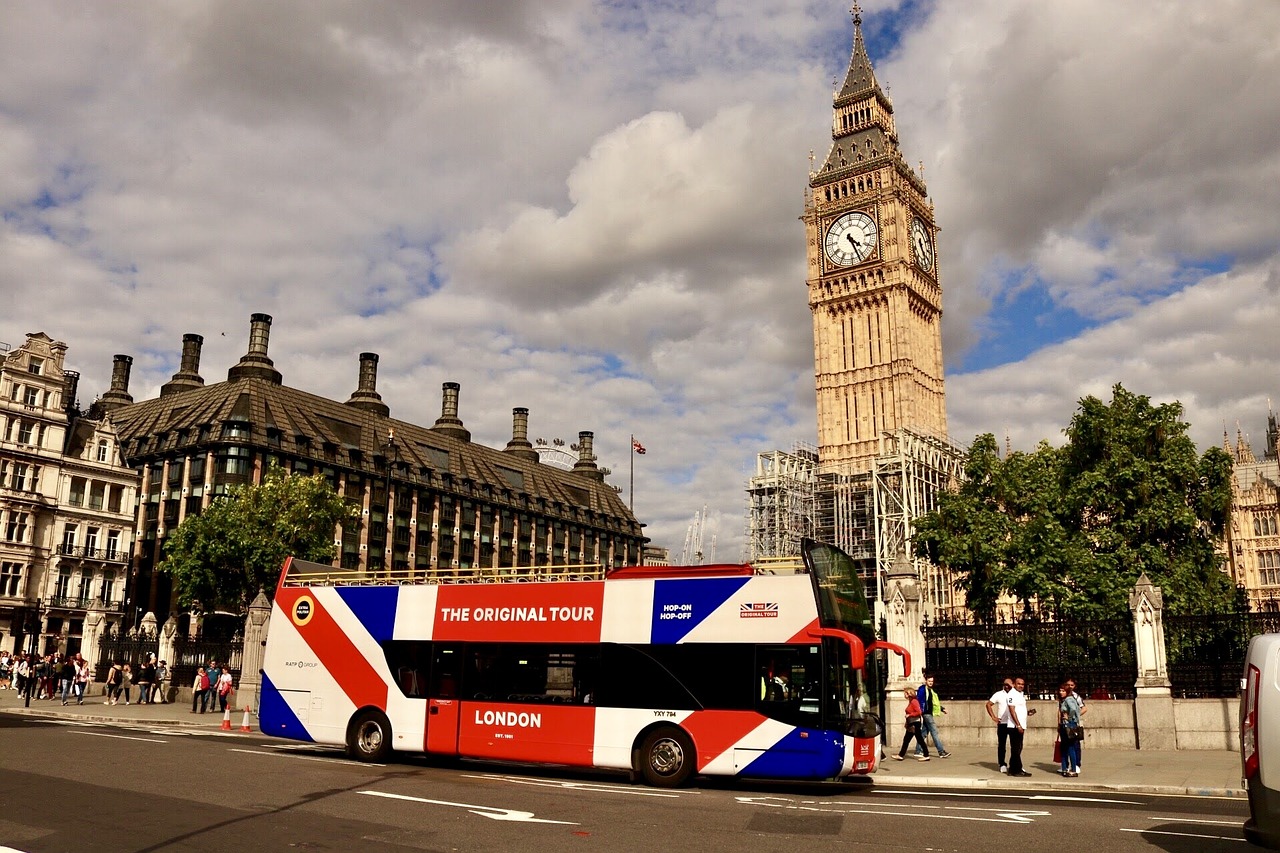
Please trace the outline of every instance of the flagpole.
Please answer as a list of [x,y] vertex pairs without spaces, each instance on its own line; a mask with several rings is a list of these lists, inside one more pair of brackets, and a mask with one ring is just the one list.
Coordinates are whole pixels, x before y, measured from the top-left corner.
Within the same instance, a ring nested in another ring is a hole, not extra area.
[[634,470],[635,442],[634,433],[630,437],[630,443],[629,447],[630,453],[630,474],[629,497],[629,509],[634,515]]

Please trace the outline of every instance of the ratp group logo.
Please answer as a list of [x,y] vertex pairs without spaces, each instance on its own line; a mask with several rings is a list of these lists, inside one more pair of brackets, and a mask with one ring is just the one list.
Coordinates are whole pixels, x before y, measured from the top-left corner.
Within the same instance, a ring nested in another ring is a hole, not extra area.
[[740,618],[777,618],[779,615],[779,605],[775,602],[752,602],[740,604]]
[[296,626],[301,627],[305,626],[313,617],[316,609],[314,600],[309,595],[301,595],[295,603],[292,613],[292,620]]

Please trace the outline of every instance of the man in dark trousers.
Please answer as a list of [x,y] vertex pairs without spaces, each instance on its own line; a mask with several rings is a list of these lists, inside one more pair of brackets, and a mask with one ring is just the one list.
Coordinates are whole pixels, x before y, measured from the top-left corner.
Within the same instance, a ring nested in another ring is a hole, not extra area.
[[1014,688],[1010,694],[1008,705],[1009,750],[1010,754],[1008,772],[1009,777],[1028,777],[1032,775],[1024,769],[1021,757],[1026,727],[1028,725],[1029,715],[1025,693],[1025,680],[1021,678],[1014,678]]
[[1008,767],[1006,759],[1008,735],[1009,731],[1008,722],[1008,702],[1010,694],[1013,689],[1013,682],[1011,678],[1006,677],[1000,690],[996,691],[986,703],[986,711],[997,727],[997,754],[1000,773],[1007,773]]

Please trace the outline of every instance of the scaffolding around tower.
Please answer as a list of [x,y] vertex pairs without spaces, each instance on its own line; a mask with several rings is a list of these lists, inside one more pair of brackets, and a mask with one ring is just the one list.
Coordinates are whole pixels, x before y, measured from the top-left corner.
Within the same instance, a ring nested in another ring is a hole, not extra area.
[[912,550],[910,539],[916,519],[936,508],[940,492],[960,481],[964,452],[946,439],[903,428],[880,435],[877,454],[868,465],[855,466],[849,462],[821,463],[814,447],[797,442],[791,452],[776,450],[758,454],[756,473],[748,482],[747,558],[750,562],[798,555],[801,538],[809,537],[836,545],[853,557],[866,586],[869,600],[883,601],[885,575],[899,554],[904,554],[916,570],[931,613],[953,613],[963,605],[948,574]]

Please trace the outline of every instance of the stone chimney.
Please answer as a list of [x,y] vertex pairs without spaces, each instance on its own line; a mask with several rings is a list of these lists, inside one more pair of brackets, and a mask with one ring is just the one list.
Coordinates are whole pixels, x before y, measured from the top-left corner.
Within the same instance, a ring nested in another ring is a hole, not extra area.
[[593,432],[587,431],[580,431],[579,436],[578,447],[579,457],[572,470],[573,473],[585,476],[603,483],[604,477],[596,464],[593,451]]
[[376,353],[366,352],[359,355],[360,365],[357,389],[346,402],[347,405],[362,409],[384,417],[389,417],[389,407],[383,402],[381,397],[376,390],[377,368],[379,357]]
[[471,441],[471,435],[458,416],[458,405],[460,386],[457,382],[447,382],[442,385],[443,390],[442,413],[433,426],[432,429],[463,441]]
[[533,462],[538,462],[541,458],[528,439],[528,408],[518,407],[513,409],[513,435],[503,451],[513,456]]
[[170,381],[161,386],[160,397],[188,390],[204,387],[204,380],[199,374],[199,368],[203,337],[197,334],[188,333],[183,336],[183,344],[179,371],[173,375]]
[[133,357],[122,354],[116,354],[114,360],[110,389],[100,397],[97,403],[97,409],[102,412],[108,412],[133,403],[133,398],[128,392],[128,387]]
[[233,381],[248,378],[260,378],[277,385],[282,384],[282,375],[274,368],[274,364],[267,354],[272,316],[261,313],[256,313],[251,316],[251,328],[248,352],[243,356],[239,362],[228,371],[228,380]]

